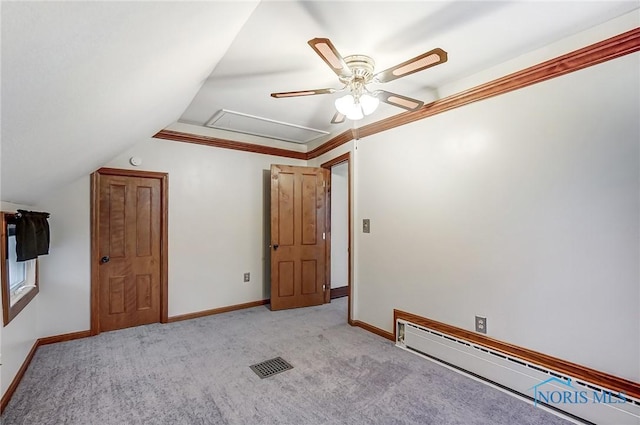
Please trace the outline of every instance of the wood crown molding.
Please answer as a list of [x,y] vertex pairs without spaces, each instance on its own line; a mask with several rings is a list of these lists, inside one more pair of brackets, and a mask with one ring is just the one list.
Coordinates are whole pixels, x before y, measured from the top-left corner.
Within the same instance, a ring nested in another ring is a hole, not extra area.
[[307,153],[307,160],[316,158],[336,148],[357,138],[357,130],[347,130],[332,139],[312,150]]
[[161,130],[153,136],[155,138],[181,142],[197,144],[213,147],[229,149],[254,153],[307,160],[307,153],[294,151],[285,149],[249,143],[229,140],[212,137],[197,135],[169,130]]
[[554,357],[470,331],[410,313],[394,309],[394,334],[396,330],[396,321],[400,319],[435,330],[478,344],[491,348],[495,350],[559,372],[588,383],[592,383],[616,392],[623,392],[629,396],[640,399],[640,383],[635,382]]
[[162,130],[152,137],[161,139],[200,144],[216,147],[307,160],[318,157],[352,140],[356,140],[444,112],[475,102],[503,94],[614,59],[640,50],[640,27],[555,58],[464,91],[430,103],[415,111],[401,113],[356,129],[347,130],[307,153],[253,144],[166,130]]
[[640,50],[640,27],[591,45],[486,83],[425,105],[416,111],[402,113],[363,127],[359,129],[359,137],[365,137],[438,114],[475,102],[516,90],[614,59]]

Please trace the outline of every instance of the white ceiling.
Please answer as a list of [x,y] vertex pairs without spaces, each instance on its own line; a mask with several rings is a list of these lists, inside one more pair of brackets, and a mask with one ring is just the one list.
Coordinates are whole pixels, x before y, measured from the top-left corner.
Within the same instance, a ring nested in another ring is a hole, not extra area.
[[177,120],[221,58],[256,6],[257,2],[155,2],[1,2],[2,106],[1,187],[0,198],[5,201],[33,204],[56,188],[90,173],[121,152]]
[[[639,2],[536,2],[452,1],[282,2],[266,1],[257,7],[180,119],[184,123],[203,125],[221,108],[331,132],[335,135],[351,127],[354,122],[347,121],[341,125],[329,124],[334,112],[334,100],[345,93],[278,99],[270,97],[271,92],[343,87],[333,72],[306,42],[316,37],[328,37],[342,55],[363,54],[373,57],[379,72],[437,47],[447,50],[449,59],[445,63],[391,82],[373,86],[429,102],[437,99],[439,87],[586,29],[637,8]],[[377,112],[357,125],[378,120],[405,111],[383,103]]]
[[[221,108],[330,132],[335,135],[354,125],[348,121],[339,125],[330,125],[336,94],[283,99],[270,98],[270,92],[342,87],[334,73],[306,43],[314,37],[328,37],[342,55],[363,54],[373,56],[380,71],[439,46],[449,53],[449,62],[378,87],[429,102],[439,98],[438,89],[447,84],[639,8],[639,1],[502,2],[480,1],[369,1],[99,2],[2,2],[2,99],[1,200],[33,204],[55,188],[87,174],[137,142],[178,121],[203,127]],[[384,103],[369,119],[357,122],[359,126],[403,111]]]

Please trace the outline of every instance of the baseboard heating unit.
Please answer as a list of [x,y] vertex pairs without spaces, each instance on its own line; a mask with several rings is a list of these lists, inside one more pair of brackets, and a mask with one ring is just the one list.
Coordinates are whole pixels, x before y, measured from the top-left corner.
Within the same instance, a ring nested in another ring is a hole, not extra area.
[[526,400],[538,407],[559,413],[576,423],[612,425],[640,425],[640,400],[626,395],[547,368],[479,344],[401,319],[396,319],[396,346],[445,365]]

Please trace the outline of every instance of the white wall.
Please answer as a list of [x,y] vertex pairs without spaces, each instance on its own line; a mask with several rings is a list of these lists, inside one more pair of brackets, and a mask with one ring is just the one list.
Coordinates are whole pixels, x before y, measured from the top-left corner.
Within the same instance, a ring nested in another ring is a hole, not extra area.
[[348,195],[349,185],[349,163],[342,163],[331,167],[331,287],[336,288],[343,287],[348,285],[348,255],[349,229],[348,225],[349,221]]
[[1,348],[2,360],[0,383],[1,394],[4,395],[35,343],[37,339],[38,299],[37,295],[2,331],[2,344]]
[[49,220],[51,232],[50,255],[40,258],[40,296],[38,330],[38,336],[43,337],[88,330],[90,325],[90,179],[87,175],[63,187],[48,199],[40,203],[37,209],[51,213]]
[[[272,164],[306,165],[304,161],[153,139],[141,142],[105,166],[123,168],[135,168],[169,173],[169,316],[194,312],[269,298],[264,275],[264,224],[264,192],[269,183],[267,172]],[[90,177],[84,176],[60,189],[34,207],[2,203],[2,210],[31,209],[50,212],[51,242],[50,255],[40,257],[40,294],[2,331],[0,388],[4,393],[38,337],[57,335],[90,329]],[[143,158],[143,166],[133,167],[127,161],[132,155]],[[251,282],[242,283],[243,272],[251,272]]]
[[467,329],[473,329],[474,315],[487,316],[489,336],[630,379],[640,381],[640,278],[638,269],[640,224],[639,178],[640,54],[636,53],[511,93],[456,109],[358,142],[356,186],[357,224],[363,218],[371,218],[372,234],[365,234],[356,226],[357,319],[390,331],[394,307]]
[[[475,313],[488,316],[489,335],[632,379],[640,380],[640,309],[638,229],[638,58],[635,54],[513,93],[456,110],[342,146],[307,163],[315,167],[348,151],[352,152],[352,251],[356,266],[352,271],[354,318],[391,331],[392,308],[400,308],[471,330]],[[149,139],[112,160],[108,166],[130,168],[128,157],[139,156],[145,161],[139,169],[169,172],[169,315],[176,315],[267,298],[264,270],[264,173],[271,163],[305,165],[304,161]],[[90,277],[89,176],[85,176],[53,193],[33,208],[52,212],[52,255],[41,259],[40,294],[2,331],[0,388],[4,392],[37,338],[89,329]],[[440,93],[446,95],[586,45],[637,26],[637,13],[628,15],[565,41],[561,50],[550,47],[444,88]],[[361,235],[361,218],[372,218],[372,234]],[[241,283],[244,271],[252,272],[251,283]],[[209,226],[195,226],[200,220]]]
[[[304,161],[155,139],[149,139],[141,142],[105,165],[110,167],[169,172],[169,316],[177,315],[265,299],[268,295],[264,288],[264,241],[264,174],[272,163],[296,165],[304,165]],[[90,184],[88,175],[64,188],[39,205],[51,213],[52,248],[56,255],[44,264],[43,274],[48,277],[41,289],[44,300],[41,307],[39,335],[46,336],[89,329],[90,306]],[[128,161],[132,155],[143,159],[142,167],[132,167]],[[243,283],[243,272],[251,272],[251,282]]]
[[[38,313],[38,305],[42,295],[39,292],[30,302],[7,326],[1,327],[2,337],[0,344],[0,352],[2,363],[0,367],[0,394],[4,395],[9,386],[19,370],[38,337],[37,329]],[[35,210],[35,208],[24,205],[13,204],[5,201],[0,202],[0,210],[8,212],[14,212],[18,209]],[[43,256],[38,258],[41,259],[46,258]]]

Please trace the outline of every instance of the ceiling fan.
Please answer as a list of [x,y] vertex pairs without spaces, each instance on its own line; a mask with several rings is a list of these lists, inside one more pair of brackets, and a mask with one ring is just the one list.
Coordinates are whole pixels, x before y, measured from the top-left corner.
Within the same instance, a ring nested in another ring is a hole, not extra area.
[[273,98],[282,98],[326,94],[330,94],[343,91],[348,91],[348,95],[338,98],[335,103],[337,111],[330,123],[335,124],[342,123],[345,119],[358,120],[374,112],[380,101],[411,111],[416,110],[425,105],[422,101],[383,90],[370,91],[366,84],[375,83],[385,83],[429,68],[447,61],[447,52],[439,48],[434,49],[383,71],[374,74],[375,62],[371,57],[364,55],[351,55],[343,58],[328,38],[315,38],[307,42],[333,71],[344,86],[340,89],[328,88],[287,92],[271,93]]

